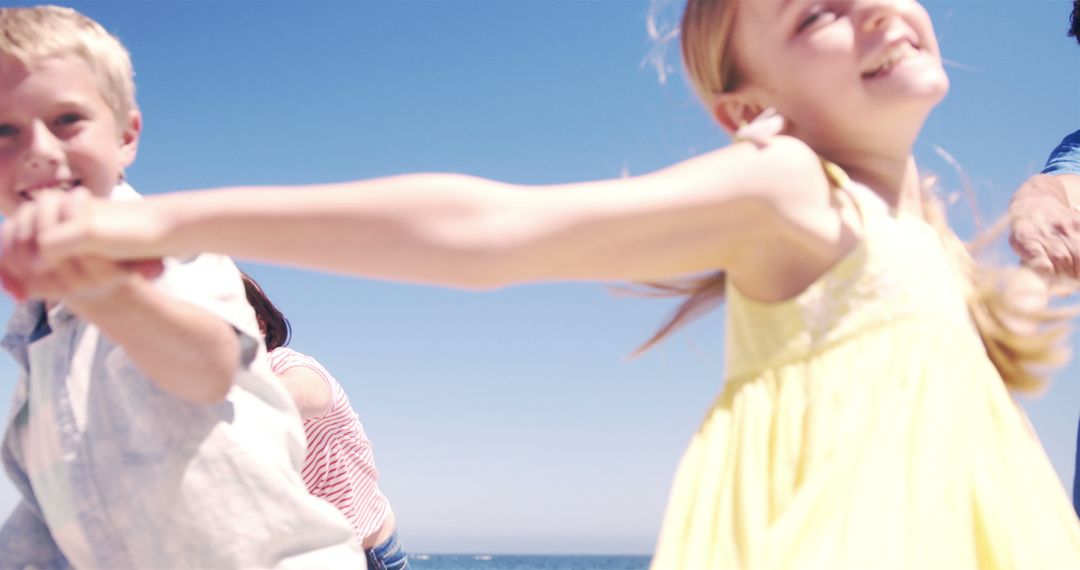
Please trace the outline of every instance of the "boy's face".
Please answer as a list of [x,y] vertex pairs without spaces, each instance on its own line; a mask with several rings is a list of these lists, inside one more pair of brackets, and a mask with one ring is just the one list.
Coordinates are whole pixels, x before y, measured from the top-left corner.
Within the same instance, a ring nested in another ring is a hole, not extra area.
[[86,187],[93,195],[107,197],[120,178],[123,169],[134,161],[142,119],[136,110],[120,120],[116,117],[102,96],[93,73],[83,61],[73,56],[50,57],[39,61],[28,67],[0,55],[0,214],[10,217],[21,203],[33,199],[35,193],[46,188],[69,189],[78,186]]

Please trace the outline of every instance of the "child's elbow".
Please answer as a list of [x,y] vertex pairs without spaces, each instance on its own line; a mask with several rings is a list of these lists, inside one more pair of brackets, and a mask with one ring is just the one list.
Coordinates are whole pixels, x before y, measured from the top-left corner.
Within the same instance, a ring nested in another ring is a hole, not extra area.
[[233,386],[240,362],[240,344],[233,333],[229,339],[211,349],[204,360],[204,367],[199,373],[200,381],[194,384],[199,388],[189,395],[188,399],[194,403],[205,405],[214,405],[224,402]]
[[513,240],[493,241],[494,246],[472,252],[467,262],[468,270],[459,274],[455,285],[462,289],[477,292],[488,292],[537,281],[537,261],[532,245]]
[[207,371],[201,375],[201,381],[197,384],[197,388],[177,395],[193,404],[202,405],[216,405],[225,401],[233,385],[234,370]]
[[216,375],[208,382],[205,390],[200,399],[202,404],[211,405],[219,404],[225,401],[233,385],[233,379],[235,370],[228,370]]
[[191,370],[183,376],[169,377],[156,381],[160,388],[164,391],[179,399],[195,405],[206,406],[216,405],[225,401],[232,387],[233,380],[232,373],[216,373],[207,366],[198,370]]
[[468,275],[461,278],[458,283],[458,287],[473,292],[489,292],[520,284],[523,279],[517,278],[510,259],[486,259],[482,263],[478,263],[474,270],[470,271]]

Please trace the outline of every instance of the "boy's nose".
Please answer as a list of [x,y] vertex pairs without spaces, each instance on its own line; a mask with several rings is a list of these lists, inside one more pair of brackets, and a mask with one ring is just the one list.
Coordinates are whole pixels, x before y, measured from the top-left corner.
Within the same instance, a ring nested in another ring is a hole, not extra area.
[[31,139],[28,146],[27,166],[32,169],[46,168],[53,167],[61,161],[63,155],[60,142],[46,125],[35,121],[30,131]]

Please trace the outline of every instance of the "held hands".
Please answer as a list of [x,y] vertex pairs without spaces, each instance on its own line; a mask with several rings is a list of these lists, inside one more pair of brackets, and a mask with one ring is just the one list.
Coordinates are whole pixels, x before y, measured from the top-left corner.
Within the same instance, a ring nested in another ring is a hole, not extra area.
[[1080,280],[1080,211],[1070,205],[1067,189],[1061,177],[1049,175],[1036,175],[1027,180],[1017,191],[1009,207],[1011,230],[1010,243],[1025,265],[1056,282],[1066,282]]
[[163,268],[160,260],[128,262],[116,262],[71,245],[80,241],[89,246],[83,239],[91,234],[89,219],[95,202],[85,189],[76,189],[68,192],[47,191],[36,194],[33,201],[22,205],[0,227],[0,282],[8,293],[18,300],[35,299],[91,302],[115,292],[122,284],[138,275],[151,278],[159,274]]

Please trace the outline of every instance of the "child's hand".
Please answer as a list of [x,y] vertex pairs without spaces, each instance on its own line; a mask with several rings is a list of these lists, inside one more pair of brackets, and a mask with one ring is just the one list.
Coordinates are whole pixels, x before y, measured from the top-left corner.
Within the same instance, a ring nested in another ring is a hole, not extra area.
[[765,146],[773,139],[781,134],[785,128],[785,119],[773,108],[768,108],[749,123],[742,126],[734,133],[733,140],[737,142],[742,141],[750,142],[759,147]]
[[1048,175],[1036,175],[1029,179],[1017,190],[1009,209],[1011,225],[1010,243],[1024,264],[1046,277],[1069,280],[1080,279],[1080,211],[1070,207],[1066,189],[1059,177]]
[[0,280],[7,291],[18,300],[33,298],[47,300],[94,300],[112,291],[135,272],[149,276],[160,272],[160,261],[155,264],[125,265],[95,256],[81,256],[45,262],[40,256],[40,237],[63,223],[75,223],[90,195],[85,190],[77,189],[70,192],[43,192],[36,195],[33,202],[22,205],[4,224],[0,232],[0,244],[3,254],[0,258]]
[[90,256],[119,260],[122,266],[132,269],[147,277],[153,277],[160,273],[162,267],[160,255],[156,253],[157,244],[167,227],[156,209],[147,207],[149,200],[119,201],[91,197],[87,194],[69,194],[64,197],[71,202],[62,221],[38,233],[37,251],[40,261],[46,264],[55,264],[71,258]]

